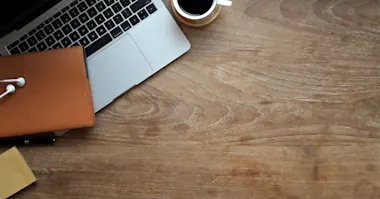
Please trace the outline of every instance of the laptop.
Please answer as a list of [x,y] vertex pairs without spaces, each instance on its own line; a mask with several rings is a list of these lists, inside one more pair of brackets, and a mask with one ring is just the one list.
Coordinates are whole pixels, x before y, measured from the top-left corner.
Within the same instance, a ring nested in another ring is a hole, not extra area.
[[109,104],[116,98],[132,87],[140,83],[189,50],[191,45],[168,11],[161,0],[27,0],[2,0],[0,8],[0,52],[2,56],[69,47],[77,45],[84,46],[87,57],[87,71],[91,86],[94,109],[97,112]]

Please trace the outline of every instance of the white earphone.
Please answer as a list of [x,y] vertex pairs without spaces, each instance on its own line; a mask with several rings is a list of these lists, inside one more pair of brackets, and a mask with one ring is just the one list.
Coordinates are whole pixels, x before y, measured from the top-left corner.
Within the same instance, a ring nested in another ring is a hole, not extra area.
[[[16,79],[10,79],[0,80],[0,82],[9,83],[13,83],[14,82],[16,83],[18,87],[24,87],[26,82],[25,79],[26,78],[20,77]],[[10,84],[8,84],[6,87],[6,91],[2,94],[0,95],[0,99],[9,94],[14,93],[15,93],[16,89],[14,85]]]
[[6,87],[6,92],[4,92],[4,93],[0,95],[0,99],[7,95],[11,93],[14,93],[16,90],[15,86],[11,85],[13,84],[8,84]]
[[18,87],[24,87],[26,83],[25,78],[21,77],[20,77],[16,79],[10,79],[0,80],[0,82],[9,83],[15,82],[16,83]]

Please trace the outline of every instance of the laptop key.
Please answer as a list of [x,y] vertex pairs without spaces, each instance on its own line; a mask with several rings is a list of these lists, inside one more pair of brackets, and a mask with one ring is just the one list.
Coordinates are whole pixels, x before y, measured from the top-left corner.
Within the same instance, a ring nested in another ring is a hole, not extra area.
[[80,46],[80,43],[79,42],[75,42],[75,43],[70,46]]
[[122,10],[122,7],[119,2],[116,2],[113,6],[112,4],[112,8],[115,13],[117,13]]
[[20,54],[21,53],[19,49],[17,47],[13,49],[9,52],[13,55],[18,54]]
[[131,26],[128,21],[125,21],[125,22],[121,24],[121,28],[125,31],[129,30],[131,27]]
[[120,0],[120,1],[124,8],[125,7],[126,7],[131,4],[130,0]]
[[20,41],[23,41],[28,38],[28,37],[27,33],[26,35],[23,35],[20,39]]
[[106,7],[104,3],[102,1],[95,5],[96,9],[97,7],[98,12],[99,12],[103,11]]
[[88,7],[84,2],[82,2],[78,4],[77,7],[81,13],[82,12],[85,11]]
[[89,56],[91,55],[107,44],[112,41],[111,35],[107,34],[103,36],[99,39],[87,47],[85,49],[86,55]]
[[131,8],[134,13],[135,13],[145,6],[146,5],[152,2],[150,1],[152,0],[138,0],[138,1],[131,5]]
[[89,19],[89,18],[86,13],[82,13],[79,17],[79,21],[80,19],[81,23],[84,23],[88,21]]
[[104,0],[107,6],[113,5],[112,4],[116,1],[112,0]]
[[130,23],[134,26],[138,23],[140,22],[140,21],[137,16],[134,15],[134,16],[129,19]]
[[55,19],[59,17],[62,13],[60,10],[59,12],[58,12],[52,16],[54,17],[52,18],[56,18]]
[[130,8],[126,8],[126,9],[121,12],[121,13],[124,17],[125,19],[129,18],[132,14],[130,10],[128,9]]
[[28,35],[30,36],[36,33],[37,31],[37,29],[36,28],[32,29],[31,31],[29,31]]
[[22,43],[18,45],[18,49],[19,48],[21,52],[26,52],[29,48],[28,44],[26,42],[22,42]]
[[55,44],[51,47],[54,49],[58,49],[63,47],[62,46],[59,42]]
[[44,23],[47,24],[48,24],[53,21],[53,17],[48,18]]
[[64,14],[59,18],[61,19],[63,23],[66,23],[70,21],[71,20],[70,16],[66,13]]
[[77,3],[78,5],[78,0],[73,1],[70,5],[72,7],[76,5]]
[[55,29],[59,29],[63,24],[62,23],[59,19],[56,19],[52,24]]
[[110,20],[108,20],[105,24],[106,28],[109,30],[111,30],[114,26],[115,28],[115,25],[113,21],[112,20],[111,18]]
[[28,42],[29,46],[34,46],[37,42],[36,38],[33,36],[29,37],[27,40],[27,44]]
[[94,5],[96,2],[96,0],[86,0],[86,3],[90,6]]
[[76,41],[80,38],[79,34],[75,31],[68,36],[70,37],[72,41]]
[[53,34],[56,40],[58,41],[64,37],[63,33],[61,32],[63,31],[58,30]]
[[98,13],[94,7],[90,8],[88,11],[87,9],[87,13],[89,16],[91,18],[97,15],[97,13]]
[[54,36],[50,36],[45,39],[45,40],[48,46],[50,46],[54,44],[56,42],[54,38],[52,37]]
[[144,10],[146,9],[142,9],[142,10],[138,12],[138,16],[139,16],[141,20],[143,20],[148,17],[148,13]]
[[92,31],[92,32],[88,34],[88,36],[91,41],[95,41],[98,37],[95,31],[96,30]]
[[43,28],[45,24],[43,23],[42,23],[37,26],[37,30],[39,30]]
[[70,8],[71,7],[67,6],[66,7],[62,9],[62,11],[63,13],[69,10]]
[[114,28],[111,32],[112,37],[115,38],[121,35],[122,33],[122,31],[120,27],[115,27],[117,28]]
[[66,48],[70,46],[72,42],[71,41],[68,37],[64,37],[66,38],[62,39],[61,44],[62,42],[63,47]]
[[[105,20],[105,19],[101,13],[95,17],[95,21],[99,24],[102,24]],[[92,29],[91,27],[90,29]]]
[[83,36],[87,34],[89,32],[86,26],[87,25],[82,25],[78,30],[81,36]]
[[119,14],[117,14],[117,15],[113,17],[113,21],[114,20],[116,24],[121,24],[119,23],[123,22],[123,17]]
[[28,52],[37,52],[37,48],[34,47],[30,49],[29,50]]
[[72,29],[69,24],[65,24],[67,25],[63,26],[62,30],[65,35],[69,34],[72,30]]
[[51,25],[46,25],[48,26],[44,27],[44,29],[43,29],[48,36],[50,34],[53,33],[54,29],[53,28]]
[[37,49],[40,51],[48,49],[47,48],[46,43],[45,45],[44,41],[41,41],[38,45],[37,43]]
[[84,37],[79,40],[79,41],[81,45],[86,46],[90,43],[88,39],[85,37]]
[[74,7],[75,8],[72,8],[69,12],[70,16],[73,18],[74,18],[79,15],[79,13],[78,9]]
[[102,24],[101,26],[96,29],[97,32],[99,36],[101,36],[106,33],[106,30]]
[[[90,21],[86,23],[86,27],[87,26],[89,30],[92,30],[97,26],[95,22],[93,21],[95,20],[90,20]],[[100,24],[99,21],[98,23]]]
[[6,47],[9,49],[11,49],[16,46],[20,43],[18,39],[17,41],[14,42],[8,46]]
[[78,19],[75,19],[71,21],[70,24],[74,30],[75,29],[77,28],[81,25]]
[[150,14],[154,13],[157,9],[154,5],[155,4],[150,4],[150,5],[146,7],[146,8],[149,13]]
[[114,15],[113,11],[109,8],[108,9],[103,12],[103,13],[107,19],[113,16]]
[[41,30],[39,31],[35,34],[35,35],[38,41],[39,40],[43,40],[46,36],[46,34]]

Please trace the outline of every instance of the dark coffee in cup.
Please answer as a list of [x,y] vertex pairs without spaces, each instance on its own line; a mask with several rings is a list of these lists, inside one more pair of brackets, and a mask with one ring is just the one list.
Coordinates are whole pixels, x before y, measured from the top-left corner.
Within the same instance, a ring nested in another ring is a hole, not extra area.
[[181,9],[191,15],[200,15],[204,14],[212,7],[213,3],[214,0],[178,0],[178,3]]

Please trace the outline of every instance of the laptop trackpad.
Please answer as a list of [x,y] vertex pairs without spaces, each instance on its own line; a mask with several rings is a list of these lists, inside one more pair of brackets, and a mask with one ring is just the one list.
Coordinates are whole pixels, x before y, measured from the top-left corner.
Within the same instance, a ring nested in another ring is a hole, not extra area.
[[125,35],[107,48],[92,57],[87,61],[88,65],[88,70],[95,113],[113,101],[117,97],[135,85],[139,84],[148,77],[154,73],[152,69],[129,35]]

